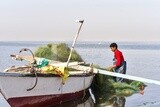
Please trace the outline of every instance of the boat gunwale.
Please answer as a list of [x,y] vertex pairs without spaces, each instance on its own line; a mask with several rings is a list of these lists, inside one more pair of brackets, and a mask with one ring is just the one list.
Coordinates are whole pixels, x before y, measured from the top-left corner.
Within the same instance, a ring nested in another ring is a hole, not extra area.
[[[5,76],[18,77],[35,77],[35,74],[33,73],[24,73],[10,72],[0,72],[0,78],[1,76],[5,77],[3,76],[7,77]],[[93,76],[96,74],[92,73],[79,73],[81,74],[77,73],[79,74],[70,74],[69,77],[86,77]],[[37,76],[40,77],[61,77],[59,75],[55,74],[49,74],[37,73]]]

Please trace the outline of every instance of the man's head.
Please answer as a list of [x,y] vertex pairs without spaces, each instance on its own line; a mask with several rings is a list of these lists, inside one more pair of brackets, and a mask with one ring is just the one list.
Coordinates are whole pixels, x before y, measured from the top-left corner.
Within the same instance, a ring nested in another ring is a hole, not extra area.
[[111,43],[110,46],[112,52],[114,52],[118,49],[118,45],[115,43]]

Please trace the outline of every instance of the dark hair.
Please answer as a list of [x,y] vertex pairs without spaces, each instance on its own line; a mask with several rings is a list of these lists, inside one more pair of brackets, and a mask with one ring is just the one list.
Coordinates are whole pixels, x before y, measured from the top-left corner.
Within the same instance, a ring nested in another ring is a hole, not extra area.
[[116,43],[111,43],[110,46],[111,47],[115,47],[117,50],[118,46]]

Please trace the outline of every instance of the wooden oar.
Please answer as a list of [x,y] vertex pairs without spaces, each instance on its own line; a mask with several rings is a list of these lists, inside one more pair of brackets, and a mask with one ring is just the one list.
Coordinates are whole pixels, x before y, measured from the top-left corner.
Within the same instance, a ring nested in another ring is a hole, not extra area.
[[116,73],[108,71],[98,69],[94,69],[93,72],[97,74],[97,73],[110,76],[118,77],[127,79],[132,80],[143,82],[153,84],[160,85],[160,81],[149,79],[135,76],[133,76],[125,74]]
[[[125,74],[116,73],[109,71],[100,69],[94,68],[93,69],[89,67],[79,65],[75,67],[73,66],[70,68],[75,68],[76,70],[76,68],[80,70],[81,70],[83,71],[70,72],[70,74],[80,74],[85,73],[92,72],[96,74],[99,74],[97,73],[109,76],[119,77],[122,78],[132,80],[143,82],[153,84],[160,85],[160,81],[150,79],[134,76],[133,76]],[[84,72],[85,71],[87,72]]]

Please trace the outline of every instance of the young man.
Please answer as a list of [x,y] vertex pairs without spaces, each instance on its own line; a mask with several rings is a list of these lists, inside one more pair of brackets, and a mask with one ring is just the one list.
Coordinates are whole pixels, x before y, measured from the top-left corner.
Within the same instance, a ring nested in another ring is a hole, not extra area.
[[[109,67],[109,69],[114,71],[115,72],[119,73],[126,74],[126,61],[124,61],[124,58],[122,52],[118,50],[118,45],[115,43],[111,43],[110,46],[112,52],[114,52],[114,57],[113,61],[114,61],[113,65]],[[121,81],[124,79],[120,78],[116,78],[116,81]]]

